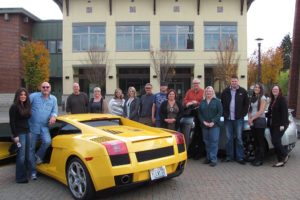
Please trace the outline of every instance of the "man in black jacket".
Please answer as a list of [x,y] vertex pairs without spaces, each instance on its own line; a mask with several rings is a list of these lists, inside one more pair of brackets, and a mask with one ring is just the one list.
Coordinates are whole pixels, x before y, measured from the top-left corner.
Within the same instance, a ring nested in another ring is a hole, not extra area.
[[231,76],[231,82],[230,86],[225,89],[222,93],[221,99],[223,107],[224,122],[226,131],[226,139],[227,137],[226,146],[226,161],[228,162],[234,160],[234,137],[236,137],[235,149],[236,157],[236,161],[241,164],[245,164],[244,159],[243,143],[242,136],[243,125],[244,121],[244,117],[248,111],[249,101],[247,91],[238,84],[238,76]]

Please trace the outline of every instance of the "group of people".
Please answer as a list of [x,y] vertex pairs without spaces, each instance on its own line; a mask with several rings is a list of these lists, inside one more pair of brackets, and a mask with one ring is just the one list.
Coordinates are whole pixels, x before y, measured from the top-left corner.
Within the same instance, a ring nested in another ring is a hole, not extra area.
[[[100,88],[94,88],[94,97],[89,103],[85,92],[81,96],[78,92],[79,85],[74,83],[74,93],[69,96],[67,103],[67,112],[76,113],[91,112],[106,113],[110,113],[128,118],[150,126],[154,126],[174,130],[178,130],[180,125],[180,120],[183,116],[184,108],[191,106],[198,107],[196,119],[196,124],[201,128],[195,131],[199,132],[205,145],[206,155],[204,163],[213,166],[217,166],[217,156],[219,143],[220,129],[222,125],[220,121],[221,116],[224,116],[224,123],[226,135],[226,156],[225,161],[228,162],[235,160],[241,164],[245,164],[244,155],[244,147],[242,135],[244,122],[244,118],[248,113],[248,122],[254,137],[255,153],[255,160],[251,163],[255,166],[259,166],[263,164],[265,146],[264,133],[267,126],[267,120],[270,130],[273,144],[278,157],[278,161],[273,167],[284,166],[288,159],[288,155],[281,143],[281,138],[288,125],[288,111],[286,102],[278,85],[273,86],[271,93],[271,102],[265,115],[265,111],[267,104],[267,99],[264,95],[263,85],[259,83],[255,84],[253,95],[249,98],[247,91],[239,85],[239,81],[237,76],[232,76],[229,87],[224,90],[221,95],[221,99],[217,98],[213,87],[209,86],[204,89],[200,88],[200,79],[194,79],[192,88],[187,91],[182,103],[177,100],[177,95],[175,89],[168,89],[168,84],[163,81],[160,85],[160,93],[152,94],[152,86],[149,82],[145,86],[145,94],[138,98],[135,87],[129,87],[126,100],[120,88],[115,90],[115,94],[108,104],[103,99]],[[76,99],[72,96],[77,95],[77,101]],[[200,138],[194,137],[195,141]],[[86,100],[80,102],[81,98]]]
[[[66,107],[67,113],[75,114],[82,113],[109,113],[121,116],[148,125],[174,130],[178,131],[184,108],[191,106],[198,107],[197,119],[202,131],[202,139],[205,145],[206,157],[203,163],[213,167],[217,165],[217,156],[221,124],[220,118],[224,115],[224,124],[226,132],[226,162],[235,161],[241,164],[245,164],[242,134],[244,121],[244,117],[248,114],[248,122],[254,135],[255,151],[255,159],[252,163],[255,167],[263,164],[265,146],[264,137],[265,128],[269,126],[274,147],[279,161],[272,166],[277,167],[284,166],[289,157],[281,142],[281,138],[289,125],[287,104],[278,85],[273,86],[270,97],[271,101],[266,114],[265,112],[267,101],[264,95],[263,86],[259,83],[255,84],[253,93],[249,100],[247,91],[239,85],[237,76],[232,76],[230,84],[221,94],[221,99],[217,98],[213,87],[209,86],[204,89],[200,88],[200,80],[194,78],[192,88],[187,91],[182,103],[177,100],[177,92],[173,89],[168,89],[168,84],[163,81],[160,85],[160,92],[152,94],[152,84],[148,83],[144,87],[146,93],[139,98],[134,87],[129,87],[125,99],[121,89],[117,88],[112,99],[107,103],[101,93],[101,87],[95,87],[93,97],[89,100],[87,94],[81,91],[78,83],[73,83],[73,93],[67,98]],[[33,180],[37,180],[36,165],[42,163],[48,148],[51,144],[51,138],[48,126],[54,123],[58,114],[56,97],[50,94],[52,85],[45,81],[41,86],[41,92],[36,92],[29,94],[25,88],[21,88],[16,91],[14,101],[9,111],[10,123],[14,141],[19,147],[16,164],[16,183],[28,183],[28,172]],[[36,141],[41,138],[41,144],[36,152]]]

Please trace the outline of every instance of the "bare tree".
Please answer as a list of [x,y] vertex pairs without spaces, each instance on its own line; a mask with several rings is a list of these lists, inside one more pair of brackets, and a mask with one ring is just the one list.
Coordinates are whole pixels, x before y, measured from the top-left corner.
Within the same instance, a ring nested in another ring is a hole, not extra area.
[[92,48],[86,53],[88,53],[88,57],[84,62],[87,66],[84,71],[84,74],[90,83],[100,85],[98,86],[103,87],[105,84],[106,78],[109,74],[111,68],[111,64],[108,58],[108,54],[109,55],[107,51],[103,51],[103,49],[96,48]]
[[170,81],[175,74],[175,56],[173,50],[169,48],[165,49],[158,50],[154,50],[152,47],[150,51],[150,56],[152,63],[152,67],[154,71],[156,76],[157,76],[157,80],[159,84],[162,82]]
[[232,75],[237,75],[238,61],[239,63],[240,56],[236,56],[236,49],[234,41],[231,37],[227,41],[219,43],[218,49],[216,53],[217,59],[217,64],[215,81],[219,81],[219,90],[222,91],[230,81]]

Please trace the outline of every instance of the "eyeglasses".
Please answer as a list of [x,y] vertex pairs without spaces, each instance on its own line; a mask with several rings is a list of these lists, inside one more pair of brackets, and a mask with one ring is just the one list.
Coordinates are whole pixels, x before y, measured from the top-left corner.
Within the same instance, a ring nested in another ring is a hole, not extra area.
[[192,83],[195,84],[200,84],[200,82],[194,82],[196,83]]
[[49,89],[51,87],[49,86],[42,86],[43,89]]

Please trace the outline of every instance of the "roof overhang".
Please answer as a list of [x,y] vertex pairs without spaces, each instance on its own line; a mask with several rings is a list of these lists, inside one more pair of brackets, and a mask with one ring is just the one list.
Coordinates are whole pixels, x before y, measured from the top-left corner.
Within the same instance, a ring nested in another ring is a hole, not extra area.
[[[63,0],[53,0],[59,7],[61,10],[62,12],[63,8]],[[200,12],[200,1],[202,0],[197,0],[197,13],[199,16]],[[156,12],[156,0],[153,0],[153,13],[155,16]],[[240,0],[241,8],[241,16],[243,13],[244,5],[244,1],[246,0]],[[247,0],[247,10],[249,9],[251,5],[254,1],[255,0]],[[112,15],[112,0],[109,0],[110,10],[110,15]],[[66,0],[67,8],[67,12],[69,8],[68,9],[69,0]]]
[[41,19],[40,19],[23,8],[0,8],[0,14],[20,14],[20,13],[25,15],[35,21],[41,21]]

